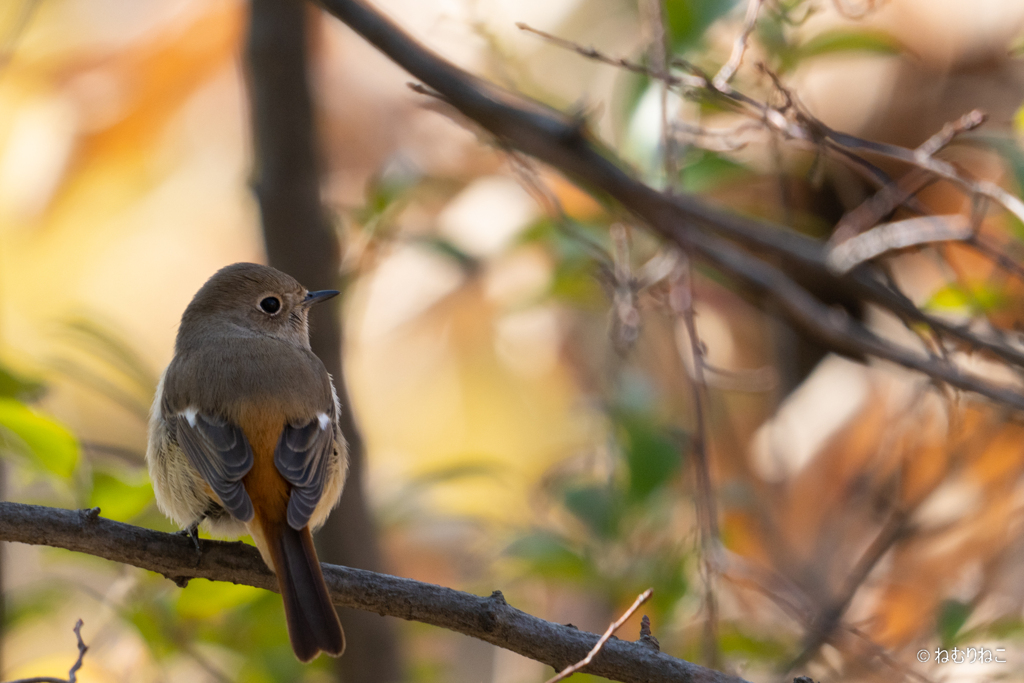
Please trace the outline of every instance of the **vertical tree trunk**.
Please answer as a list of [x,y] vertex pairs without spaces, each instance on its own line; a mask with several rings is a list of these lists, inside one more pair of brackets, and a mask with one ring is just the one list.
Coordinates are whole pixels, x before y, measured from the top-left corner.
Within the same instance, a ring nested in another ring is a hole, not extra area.
[[[247,58],[255,152],[254,187],[260,207],[269,264],[291,274],[310,289],[338,288],[340,251],[338,238],[320,201],[320,164],[307,73],[306,4],[295,0],[252,0],[248,39]],[[319,536],[319,550],[322,561],[378,571],[383,568],[376,536],[363,491],[363,443],[355,422],[345,382],[341,356],[340,306],[315,307],[311,322],[311,345],[335,380],[342,406],[342,427],[349,444],[349,478],[340,504]],[[346,654],[337,661],[340,679],[347,683],[389,683],[401,679],[401,669],[392,621],[355,609],[339,611],[348,641]]]

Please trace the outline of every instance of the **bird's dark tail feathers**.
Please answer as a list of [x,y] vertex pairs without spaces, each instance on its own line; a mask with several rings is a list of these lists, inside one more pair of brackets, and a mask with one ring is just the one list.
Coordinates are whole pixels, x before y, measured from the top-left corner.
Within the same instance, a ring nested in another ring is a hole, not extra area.
[[297,532],[284,521],[264,525],[264,534],[277,576],[284,605],[289,636],[296,656],[302,662],[312,661],[321,651],[332,656],[340,656],[345,648],[345,636],[328,593],[308,526]]

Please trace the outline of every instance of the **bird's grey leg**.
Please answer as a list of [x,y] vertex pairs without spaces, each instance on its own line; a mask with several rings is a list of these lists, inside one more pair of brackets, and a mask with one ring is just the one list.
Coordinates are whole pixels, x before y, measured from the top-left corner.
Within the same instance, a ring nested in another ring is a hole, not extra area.
[[200,518],[188,527],[177,533],[188,537],[192,540],[196,553],[196,567],[200,564],[202,557],[202,552],[198,532],[198,527],[203,518]]

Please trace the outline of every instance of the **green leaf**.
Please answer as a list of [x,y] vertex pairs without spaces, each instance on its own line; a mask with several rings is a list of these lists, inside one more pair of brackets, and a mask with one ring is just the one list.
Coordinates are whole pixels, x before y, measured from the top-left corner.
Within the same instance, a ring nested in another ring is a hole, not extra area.
[[479,269],[479,262],[476,258],[458,247],[454,242],[439,236],[421,236],[409,240],[420,245],[437,254],[451,259],[459,265],[465,272],[470,273]]
[[849,52],[865,52],[888,55],[899,54],[904,51],[904,47],[896,38],[885,32],[876,30],[862,30],[834,29],[819,34],[811,38],[795,49],[793,56],[794,64],[805,59],[825,55]]
[[534,243],[542,244],[552,255],[555,266],[546,295],[554,298],[564,300],[576,306],[586,308],[593,307],[606,308],[607,300],[596,276],[598,272],[597,257],[608,248],[601,241],[607,238],[608,226],[600,223],[588,223],[569,220],[564,228],[557,225],[549,219],[541,219],[522,232],[518,240],[519,244]]
[[940,605],[937,623],[937,632],[941,639],[944,646],[953,643],[957,635],[971,614],[972,609],[970,605],[956,600],[947,600]]
[[140,601],[132,608],[126,610],[122,613],[137,630],[151,653],[158,661],[175,655],[178,651],[178,646],[169,635],[172,630],[171,625],[177,619],[171,614],[163,600],[153,600],[146,602]]
[[618,527],[620,508],[618,498],[612,490],[606,486],[600,485],[569,486],[564,493],[564,505],[573,515],[587,526],[598,537],[608,539],[613,537]]
[[504,469],[492,462],[482,458],[477,460],[471,459],[442,466],[423,473],[412,478],[406,492],[413,492],[419,489],[427,489],[436,485],[476,477],[500,479]]
[[790,649],[791,645],[778,640],[759,638],[747,633],[724,626],[719,639],[719,645],[723,653],[736,657],[752,658],[764,662],[775,662],[782,661]]
[[551,241],[556,240],[557,234],[557,227],[551,219],[547,218],[542,218],[535,221],[518,233],[512,242],[517,245]]
[[37,413],[18,401],[10,398],[0,398],[0,426],[3,432],[3,442],[0,446],[4,455],[14,452],[19,452],[28,458],[31,463],[46,471],[66,479],[70,478],[78,461],[79,449],[76,439],[67,429],[55,421]]
[[670,481],[679,469],[681,462],[681,446],[656,426],[643,418],[633,417],[623,421],[622,426],[624,430],[623,441],[630,476],[629,495],[632,500],[643,500]]
[[978,634],[990,638],[1005,640],[1006,639],[1021,639],[1024,635],[1024,622],[1018,617],[1001,618],[984,626]]
[[551,279],[548,293],[551,297],[562,300],[581,308],[585,308],[597,306],[606,307],[606,298],[596,276],[597,268],[592,261],[563,261],[556,262],[554,272]]
[[570,548],[562,538],[550,532],[537,530],[514,541],[506,550],[507,555],[527,562],[535,573],[547,578],[578,579],[589,573],[589,566],[586,560]]
[[738,181],[750,176],[750,171],[743,166],[717,153],[706,151],[699,151],[697,159],[685,167],[681,172],[684,190],[691,193],[698,194],[707,192],[723,184]]
[[148,508],[154,500],[154,493],[147,476],[141,471],[131,482],[109,473],[97,471],[93,476],[93,487],[90,495],[89,506],[101,508],[104,516],[117,521],[129,522]]
[[758,42],[769,56],[773,56],[778,59],[772,61],[772,66],[779,71],[783,70],[779,64],[785,65],[792,61],[794,48],[790,45],[786,29],[786,23],[781,16],[774,13],[769,13],[764,16],[760,16],[755,26],[755,34]]
[[591,674],[583,673],[576,673],[571,676],[574,683],[609,683],[610,679]]
[[700,41],[711,24],[727,13],[736,5],[738,0],[667,0],[664,4],[665,19],[672,46],[677,52],[693,46]]
[[364,206],[357,212],[358,220],[362,223],[374,223],[393,206],[400,203],[422,179],[422,173],[411,164],[400,158],[396,158],[389,161],[367,184],[366,199]]
[[0,365],[0,397],[9,398],[16,398],[25,401],[36,399],[43,393],[44,387],[42,383],[27,379],[16,374],[4,367]]
[[925,305],[925,309],[948,310],[968,309],[977,313],[983,313],[993,311],[1003,306],[1008,302],[1005,293],[998,289],[987,285],[980,285],[967,288],[958,284],[950,284],[938,290],[928,301]]
[[925,309],[950,310],[968,308],[970,304],[970,298],[966,291],[961,287],[956,285],[947,285],[935,292],[925,305]]

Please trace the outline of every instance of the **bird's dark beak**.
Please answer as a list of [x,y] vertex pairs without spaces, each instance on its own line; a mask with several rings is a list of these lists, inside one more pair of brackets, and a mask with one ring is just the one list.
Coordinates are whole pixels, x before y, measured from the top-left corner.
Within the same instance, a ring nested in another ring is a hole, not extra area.
[[339,291],[333,290],[321,290],[319,291],[314,291],[308,292],[302,303],[304,306],[308,307],[316,303],[327,300],[339,294]]

